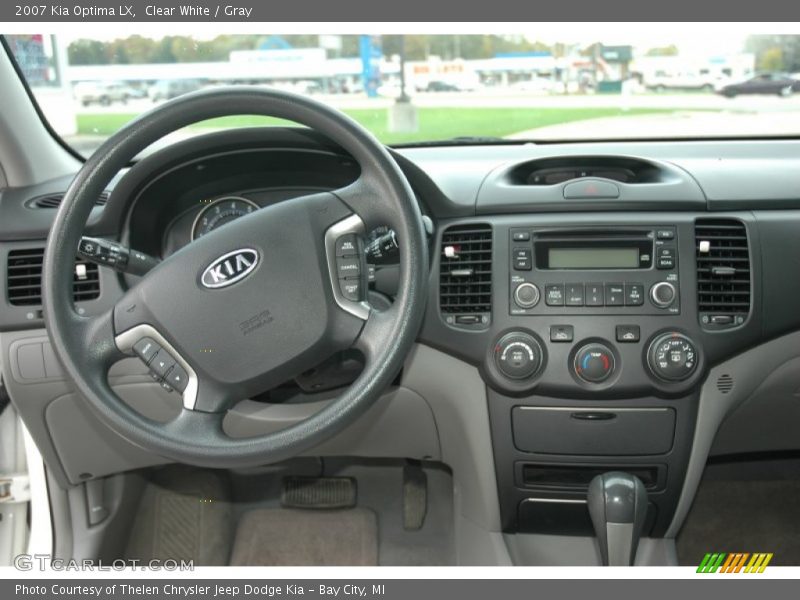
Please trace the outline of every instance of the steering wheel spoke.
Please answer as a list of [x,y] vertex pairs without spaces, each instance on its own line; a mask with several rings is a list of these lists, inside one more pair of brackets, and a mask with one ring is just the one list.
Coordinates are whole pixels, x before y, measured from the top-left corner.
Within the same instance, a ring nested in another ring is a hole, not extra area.
[[115,362],[125,357],[114,341],[113,312],[109,310],[99,315],[87,317],[72,313],[72,334],[80,339],[86,350],[82,357],[84,365],[94,374],[104,380],[108,370]]

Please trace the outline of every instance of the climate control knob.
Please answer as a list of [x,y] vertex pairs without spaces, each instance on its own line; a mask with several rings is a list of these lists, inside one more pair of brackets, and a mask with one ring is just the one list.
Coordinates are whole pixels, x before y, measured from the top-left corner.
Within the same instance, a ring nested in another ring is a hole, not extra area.
[[540,294],[538,287],[534,284],[529,282],[519,284],[515,289],[514,294],[514,302],[521,308],[527,309],[533,307],[539,302]]
[[496,344],[494,350],[494,357],[495,365],[502,374],[511,379],[527,379],[537,374],[543,365],[543,350],[538,341],[530,335],[520,332],[513,332],[503,336]]
[[579,378],[588,383],[601,383],[610,377],[614,370],[615,366],[614,354],[610,348],[604,344],[595,342],[587,344],[580,348],[575,355],[573,363],[573,368],[574,372]]
[[668,308],[674,301],[677,295],[676,287],[670,282],[664,280],[653,285],[650,290],[650,297],[653,304],[660,308]]
[[698,359],[697,350],[692,340],[681,334],[674,332],[664,334],[656,338],[649,346],[647,359],[649,368],[656,377],[668,381],[681,381],[690,377],[696,369]]

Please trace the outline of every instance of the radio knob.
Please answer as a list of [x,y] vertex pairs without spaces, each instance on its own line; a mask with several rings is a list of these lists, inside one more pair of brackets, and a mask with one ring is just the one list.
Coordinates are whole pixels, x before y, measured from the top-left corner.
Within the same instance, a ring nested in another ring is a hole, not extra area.
[[537,305],[540,299],[540,293],[538,287],[532,283],[526,282],[518,285],[514,292],[514,302],[521,308],[528,309]]
[[670,282],[664,280],[653,285],[650,290],[650,296],[653,304],[660,308],[668,308],[674,301],[677,295],[676,287]]

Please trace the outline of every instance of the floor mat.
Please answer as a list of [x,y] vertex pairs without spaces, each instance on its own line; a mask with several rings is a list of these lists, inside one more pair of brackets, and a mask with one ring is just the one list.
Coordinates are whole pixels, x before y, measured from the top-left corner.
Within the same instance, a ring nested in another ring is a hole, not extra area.
[[404,527],[403,511],[404,505],[403,462],[391,460],[354,461],[350,459],[325,458],[324,463],[310,459],[296,459],[287,464],[258,470],[250,470],[232,473],[232,479],[235,515],[239,520],[252,510],[280,509],[283,475],[354,477],[358,483],[357,507],[373,510],[378,519],[378,564],[385,566],[431,566],[456,564],[454,534],[453,493],[452,476],[445,468],[430,464],[423,465],[427,480],[427,507],[425,520],[421,529],[409,530]]
[[230,552],[234,522],[230,502],[229,482],[223,472],[173,465],[156,471],[144,491],[133,523],[124,558],[145,561],[157,559],[193,560],[196,566],[210,566],[227,565]]
[[378,531],[376,514],[371,510],[363,508],[341,510],[258,509],[245,512],[240,519],[231,558],[231,566],[305,566],[309,565],[326,566],[369,566],[378,564]]
[[793,480],[756,480],[750,481],[704,480],[700,487],[692,508],[677,540],[679,564],[697,566],[707,552],[765,552],[775,554],[770,565],[800,566],[800,482]]

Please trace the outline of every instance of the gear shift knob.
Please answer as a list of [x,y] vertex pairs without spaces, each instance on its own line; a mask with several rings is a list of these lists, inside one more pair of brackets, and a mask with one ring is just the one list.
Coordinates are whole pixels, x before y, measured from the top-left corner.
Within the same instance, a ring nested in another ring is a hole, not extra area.
[[600,548],[603,564],[611,566],[629,566],[633,563],[647,512],[647,495],[643,484],[639,478],[625,472],[609,472],[597,476],[590,482],[587,498],[587,504]]

